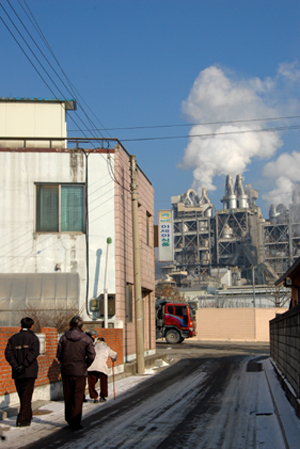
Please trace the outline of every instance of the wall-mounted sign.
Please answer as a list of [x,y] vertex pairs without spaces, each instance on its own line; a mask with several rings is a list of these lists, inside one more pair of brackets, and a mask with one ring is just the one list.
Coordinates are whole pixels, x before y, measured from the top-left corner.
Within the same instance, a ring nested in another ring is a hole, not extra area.
[[158,254],[158,258],[160,262],[169,262],[174,260],[174,256],[173,251],[174,253],[173,236],[173,215],[172,210],[158,210],[158,247],[159,249]]

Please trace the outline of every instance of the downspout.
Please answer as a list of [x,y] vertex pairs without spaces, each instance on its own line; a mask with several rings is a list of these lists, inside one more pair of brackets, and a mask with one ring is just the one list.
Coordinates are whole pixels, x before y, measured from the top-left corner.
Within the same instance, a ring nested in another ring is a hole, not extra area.
[[85,303],[86,311],[87,315],[91,318],[93,318],[89,310],[89,305],[88,301],[89,297],[89,223],[88,200],[88,156],[89,156],[83,148],[79,148],[83,153],[85,157],[86,161],[85,168],[85,225],[86,247],[86,292]]

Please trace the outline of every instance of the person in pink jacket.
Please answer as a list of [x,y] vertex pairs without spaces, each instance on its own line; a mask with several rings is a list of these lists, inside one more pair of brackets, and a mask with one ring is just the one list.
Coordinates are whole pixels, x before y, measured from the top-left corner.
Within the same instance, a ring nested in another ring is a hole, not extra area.
[[[108,371],[107,360],[109,356],[113,362],[117,360],[117,353],[110,348],[106,343],[104,337],[99,337],[95,347],[96,356],[93,362],[88,369],[88,381],[90,398],[94,399],[94,403],[105,402],[108,395]],[[98,398],[98,393],[95,388],[98,379],[100,379],[100,398]]]

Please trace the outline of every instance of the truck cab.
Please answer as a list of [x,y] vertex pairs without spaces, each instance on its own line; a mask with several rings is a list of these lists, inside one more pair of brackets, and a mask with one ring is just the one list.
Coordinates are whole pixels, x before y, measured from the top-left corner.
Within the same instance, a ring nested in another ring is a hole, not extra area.
[[189,304],[185,303],[172,303],[165,300],[156,300],[156,338],[165,338],[168,343],[181,343],[186,338],[192,337],[196,335],[195,316],[195,312]]

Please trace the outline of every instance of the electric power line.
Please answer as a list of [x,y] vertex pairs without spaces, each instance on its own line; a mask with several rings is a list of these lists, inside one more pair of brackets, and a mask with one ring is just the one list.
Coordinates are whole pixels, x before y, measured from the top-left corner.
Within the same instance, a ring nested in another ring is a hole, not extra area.
[[[77,99],[77,102],[81,108],[87,119],[90,123],[94,129],[94,131],[108,131],[101,122],[88,105],[84,99],[69,78],[58,60],[46,38],[38,23],[32,13],[26,1],[26,0],[24,2],[33,20],[30,18],[22,5],[19,0],[18,0],[20,5],[45,44],[64,76],[67,82],[72,90],[72,95],[77,98],[79,97],[99,123],[102,127],[102,129],[97,129],[94,123],[90,119],[86,113],[81,103]],[[90,131],[90,129],[86,129],[85,131]],[[101,133],[99,134],[103,137]]]
[[[162,125],[150,125],[138,126],[124,127],[102,128],[96,130],[101,131],[107,130],[105,131],[120,130],[131,130],[148,129],[171,128],[188,127],[201,126],[222,125],[227,124],[246,123],[263,121],[284,120],[288,120],[298,118],[300,118],[300,115],[295,115],[291,116],[272,117],[264,118],[241,119],[226,121],[209,122],[197,123],[178,124]],[[70,130],[72,132],[76,130]]]
[[[51,82],[63,97],[64,95],[51,76],[39,59],[27,41],[18,28],[9,14],[1,3],[1,7],[7,16],[21,38]],[[27,33],[48,64],[66,89],[72,96],[76,96],[68,88],[48,59],[35,40],[16,11],[11,4],[9,0],[6,0]],[[50,91],[54,97],[57,97],[55,93],[31,59],[17,38],[0,15],[1,20],[21,50]],[[37,23],[37,25],[39,29],[38,33],[48,48],[62,71],[70,87],[76,90],[63,70]],[[79,101],[76,101],[81,108],[85,116],[94,129],[88,129],[96,140],[97,139],[96,132],[96,127],[88,115]],[[77,127],[80,132],[86,137],[85,130],[80,127],[74,118],[71,115],[70,118]],[[74,112],[83,126],[87,126],[76,111]],[[25,2],[30,13],[36,23],[36,21],[26,2]],[[91,145],[95,147],[94,141]],[[112,179],[117,182],[114,176]],[[98,120],[101,126],[103,126],[101,122]],[[105,159],[106,158],[102,155],[100,156]],[[78,92],[76,93],[82,98]]]
[[296,126],[284,127],[279,127],[271,128],[242,130],[238,131],[216,132],[200,134],[183,135],[173,136],[149,137],[139,138],[123,139],[119,139],[123,142],[149,141],[166,140],[178,139],[189,138],[205,138],[221,136],[228,135],[242,134],[249,133],[270,132],[286,130],[291,130],[300,129],[300,125],[294,125]]

